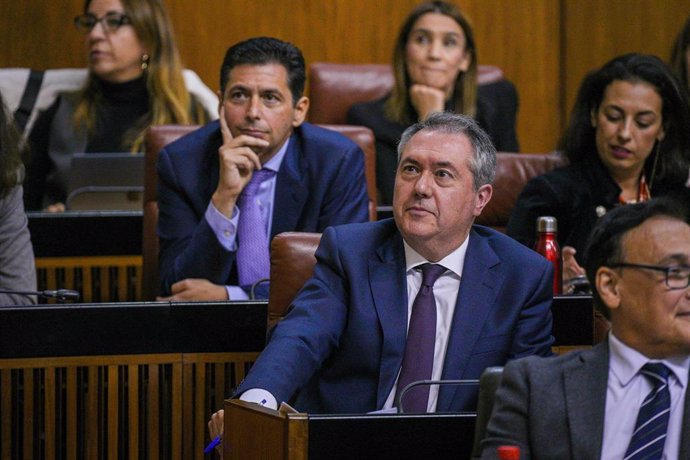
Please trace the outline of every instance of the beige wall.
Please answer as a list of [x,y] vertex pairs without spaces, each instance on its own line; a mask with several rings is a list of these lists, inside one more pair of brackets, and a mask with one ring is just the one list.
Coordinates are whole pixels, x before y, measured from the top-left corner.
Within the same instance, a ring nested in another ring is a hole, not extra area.
[[[672,41],[690,12],[690,0],[459,0],[459,4],[474,21],[480,63],[499,65],[517,87],[520,97],[518,131],[522,152],[543,152],[553,149],[559,137],[579,83],[586,72],[618,54],[633,51],[653,53],[667,60]],[[419,2],[410,0],[209,0],[164,0],[172,18],[185,65],[196,71],[212,89],[217,90],[218,71],[224,52],[231,43],[253,36],[270,35],[291,41],[302,49],[308,62],[321,61],[354,63],[389,62],[393,42],[399,26],[411,8]],[[81,67],[86,63],[82,38],[72,26],[72,19],[82,9],[82,0],[2,0],[0,11],[0,66],[32,68]]]

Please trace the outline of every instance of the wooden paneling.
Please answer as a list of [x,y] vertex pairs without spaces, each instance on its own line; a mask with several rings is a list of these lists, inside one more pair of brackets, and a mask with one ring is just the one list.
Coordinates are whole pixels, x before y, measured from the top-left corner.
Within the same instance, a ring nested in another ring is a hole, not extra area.
[[[475,25],[480,62],[499,66],[516,85],[520,96],[518,131],[522,152],[546,152],[554,147],[564,124],[564,115],[570,108],[576,90],[586,71],[623,52],[638,51],[657,54],[667,59],[673,38],[690,12],[688,0],[492,0],[460,0],[456,2],[471,16]],[[218,89],[218,70],[225,51],[234,42],[253,36],[270,35],[291,41],[302,49],[308,62],[321,61],[352,63],[388,63],[399,26],[411,8],[419,2],[414,0],[209,0],[202,2],[183,0],[165,0],[174,25],[183,59],[187,67],[195,70],[212,89]],[[81,9],[83,0],[30,0],[26,2],[3,2],[0,18],[0,66],[47,68],[84,66],[83,38],[72,28],[72,19]]]
[[686,0],[564,0],[564,40],[567,58],[564,65],[565,111],[570,111],[580,84],[586,73],[601,66],[614,57],[628,52],[638,52],[657,55],[666,61],[670,59],[672,44],[690,12],[690,1]]

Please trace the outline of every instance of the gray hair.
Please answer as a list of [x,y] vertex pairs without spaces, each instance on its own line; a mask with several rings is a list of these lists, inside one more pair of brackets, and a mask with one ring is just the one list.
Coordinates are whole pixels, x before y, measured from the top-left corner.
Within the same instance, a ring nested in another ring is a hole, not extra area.
[[436,131],[448,134],[466,135],[474,150],[474,154],[469,162],[469,168],[473,176],[473,184],[475,192],[483,185],[492,183],[495,177],[496,161],[496,150],[487,133],[471,118],[465,115],[446,112],[438,112],[432,114],[424,120],[410,126],[403,132],[398,147],[398,162],[407,144],[414,135],[423,130]]

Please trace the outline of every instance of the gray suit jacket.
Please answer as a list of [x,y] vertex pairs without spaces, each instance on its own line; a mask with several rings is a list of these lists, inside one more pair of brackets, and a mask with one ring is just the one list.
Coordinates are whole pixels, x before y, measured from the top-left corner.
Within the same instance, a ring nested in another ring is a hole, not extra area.
[[[609,359],[608,341],[584,351],[567,353],[556,358],[546,359],[530,357],[506,364],[501,384],[497,392],[493,412],[487,428],[487,435],[483,443],[483,459],[497,458],[496,450],[499,445],[520,445],[522,459],[598,459],[601,455],[606,399]],[[686,390],[679,459],[690,459],[690,399]]]

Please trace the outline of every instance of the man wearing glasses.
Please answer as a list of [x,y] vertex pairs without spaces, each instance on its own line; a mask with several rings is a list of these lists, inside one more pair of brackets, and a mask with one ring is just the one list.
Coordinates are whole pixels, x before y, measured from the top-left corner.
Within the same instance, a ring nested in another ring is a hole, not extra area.
[[590,283],[595,287],[594,303],[611,322],[611,330],[607,340],[591,349],[570,353],[551,359],[528,358],[509,363],[505,368],[484,444],[483,458],[496,458],[498,445],[511,444],[521,447],[521,458],[690,459],[690,400],[686,397],[690,364],[690,230],[686,211],[673,201],[653,200],[614,209],[600,219],[591,236],[585,255],[585,266]]

